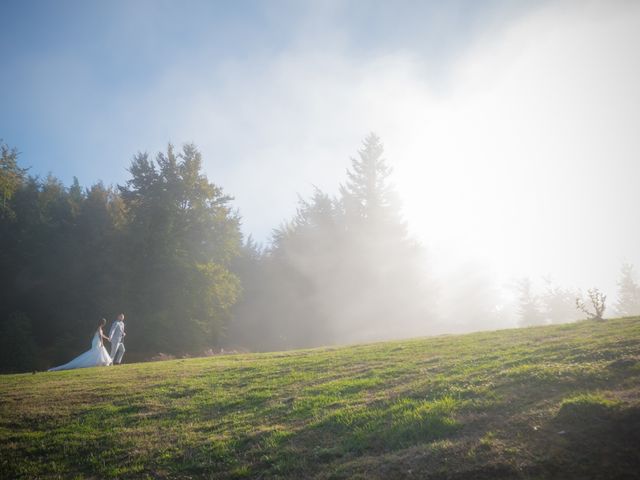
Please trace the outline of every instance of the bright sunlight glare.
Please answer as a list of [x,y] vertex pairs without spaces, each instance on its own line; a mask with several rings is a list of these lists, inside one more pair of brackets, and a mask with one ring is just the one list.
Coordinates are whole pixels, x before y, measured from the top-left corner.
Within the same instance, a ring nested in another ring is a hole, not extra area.
[[[604,11],[600,8],[573,9],[565,14],[543,10],[496,36],[489,36],[460,58],[451,70],[449,88],[436,94],[408,72],[401,89],[390,86],[384,99],[391,104],[381,129],[390,159],[401,159],[396,165],[396,178],[410,228],[431,248],[431,260],[448,270],[468,261],[481,262],[505,288],[516,275],[551,276],[558,282],[584,288],[596,279],[610,291],[614,291],[616,270],[611,268],[611,258],[639,263],[636,246],[640,240],[640,233],[621,212],[626,201],[630,202],[640,170],[637,154],[640,141],[632,126],[638,126],[640,113],[627,105],[639,103],[637,84],[640,62],[636,51],[640,5],[629,8]],[[608,72],[612,72],[629,72],[612,85]],[[407,68],[420,69],[416,63]]]

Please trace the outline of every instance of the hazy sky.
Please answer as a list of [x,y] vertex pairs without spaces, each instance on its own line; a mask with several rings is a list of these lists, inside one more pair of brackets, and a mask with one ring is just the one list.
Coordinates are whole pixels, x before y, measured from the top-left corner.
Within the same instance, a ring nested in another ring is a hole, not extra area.
[[264,241],[272,229],[294,212],[297,193],[308,194],[313,185],[334,193],[362,139],[371,130],[382,136],[411,229],[426,244],[438,269],[444,271],[471,260],[502,282],[526,274],[536,278],[549,273],[562,285],[605,288],[612,299],[620,262],[625,258],[640,267],[640,53],[640,2],[393,1],[229,1],[225,2],[167,1],[3,1],[0,5],[1,111],[0,138],[21,151],[21,161],[35,174],[53,173],[68,184],[74,175],[86,186],[99,179],[111,184],[126,181],[129,161],[137,151],[155,152],[172,143],[194,142],[203,150],[206,174],[233,196],[244,220],[244,231]]

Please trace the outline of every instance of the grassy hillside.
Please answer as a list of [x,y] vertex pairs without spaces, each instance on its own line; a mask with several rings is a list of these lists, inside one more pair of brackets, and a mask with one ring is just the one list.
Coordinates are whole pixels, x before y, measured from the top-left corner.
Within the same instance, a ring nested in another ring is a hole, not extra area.
[[169,361],[51,373],[0,376],[0,470],[2,478],[461,478],[638,478],[640,466],[640,319],[635,318],[374,344],[353,347]]

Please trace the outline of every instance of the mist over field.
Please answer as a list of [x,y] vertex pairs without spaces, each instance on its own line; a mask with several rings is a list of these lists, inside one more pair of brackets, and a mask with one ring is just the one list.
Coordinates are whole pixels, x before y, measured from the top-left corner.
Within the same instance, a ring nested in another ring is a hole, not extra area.
[[629,0],[186,0],[1,0],[0,17],[0,478],[309,479],[629,479],[638,477],[640,429],[640,2]]
[[[321,19],[341,17],[341,7],[315,12],[316,22],[301,42],[280,55],[269,68],[253,71],[254,66],[233,65],[224,91],[246,108],[225,107],[239,123],[252,112],[249,128],[257,145],[239,148],[249,157],[265,159],[252,191],[267,194],[269,208],[242,197],[246,169],[234,169],[230,183],[235,184],[245,230],[268,244],[270,230],[291,208],[292,192],[309,195],[314,185],[335,193],[356,140],[363,136],[362,124],[381,136],[410,233],[425,246],[425,268],[441,290],[434,307],[443,324],[436,331],[461,331],[517,325],[518,282],[529,276],[538,295],[553,287],[584,291],[596,285],[609,295],[611,313],[622,263],[640,264],[640,229],[632,211],[639,198],[636,179],[640,177],[638,126],[640,61],[634,51],[639,36],[640,10],[631,2],[559,2],[482,16],[459,44],[440,46],[437,55],[417,45],[374,46],[365,53],[352,44],[351,33],[336,26],[328,29]],[[436,29],[441,34],[458,28],[454,19],[448,18]],[[433,323],[422,330],[433,333]],[[283,187],[267,192],[273,184]]]

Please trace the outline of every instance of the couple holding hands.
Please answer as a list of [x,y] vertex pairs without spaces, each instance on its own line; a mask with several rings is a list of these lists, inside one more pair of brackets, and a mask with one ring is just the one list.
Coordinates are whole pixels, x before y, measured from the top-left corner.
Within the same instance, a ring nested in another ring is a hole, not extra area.
[[[109,332],[109,336],[105,336],[102,328],[106,326],[106,321],[103,317],[99,322],[97,328],[92,338],[92,346],[90,350],[84,353],[67,363],[63,365],[49,369],[49,371],[53,371],[64,370],[97,366],[106,366],[114,364],[120,364],[125,351],[124,342],[125,333],[124,314],[120,313],[112,324]],[[111,354],[109,354],[104,346],[104,340],[111,342]]]

